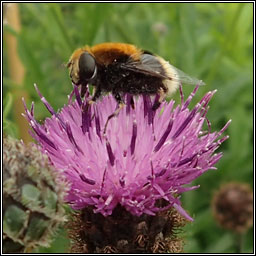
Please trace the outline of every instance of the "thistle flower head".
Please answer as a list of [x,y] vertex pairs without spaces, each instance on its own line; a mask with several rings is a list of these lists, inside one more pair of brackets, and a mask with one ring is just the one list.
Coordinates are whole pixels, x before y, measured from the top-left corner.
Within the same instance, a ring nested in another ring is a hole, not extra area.
[[212,202],[213,215],[221,227],[225,228],[237,233],[245,233],[253,224],[253,192],[248,183],[243,183],[235,182],[231,182],[226,184],[223,184],[219,190],[215,192]]
[[[221,157],[223,153],[214,153],[221,143],[226,140],[229,136],[220,137],[227,127],[229,122],[218,132],[202,131],[203,125],[206,121],[210,125],[206,118],[209,102],[215,91],[209,92],[200,100],[193,109],[189,111],[188,106],[197,90],[198,85],[185,102],[182,91],[181,95],[182,103],[174,108],[174,101],[163,102],[158,110],[152,111],[153,100],[148,96],[141,96],[135,99],[134,109],[130,103],[131,95],[126,95],[126,107],[122,109],[118,115],[109,121],[105,135],[102,132],[107,119],[114,111],[116,107],[116,100],[111,96],[106,96],[93,105],[88,105],[88,94],[84,99],[80,98],[78,88],[75,87],[67,103],[57,114],[36,87],[40,98],[52,115],[51,118],[47,118],[43,124],[39,124],[34,117],[34,106],[29,110],[25,104],[26,116],[34,132],[32,136],[36,139],[51,160],[56,169],[61,171],[71,186],[69,193],[66,199],[74,209],[82,209],[92,205],[95,213],[100,213],[105,216],[111,215],[114,208],[120,205],[133,215],[139,216],[143,214],[154,215],[158,212],[173,207],[180,213],[188,219],[193,220],[181,206],[180,195],[184,192],[198,188],[198,186],[186,186],[209,169],[215,169],[214,165]],[[159,204],[158,201],[164,201],[164,204]],[[71,101],[74,94],[75,100]]]

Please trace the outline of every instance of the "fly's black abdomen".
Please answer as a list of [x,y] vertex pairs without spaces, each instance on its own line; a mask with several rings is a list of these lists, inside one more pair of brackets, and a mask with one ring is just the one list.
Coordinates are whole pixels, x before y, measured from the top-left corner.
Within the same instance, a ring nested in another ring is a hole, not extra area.
[[165,88],[163,84],[161,79],[148,76],[143,74],[136,73],[130,72],[133,74],[130,74],[126,77],[125,77],[121,80],[119,85],[116,86],[121,88],[120,92],[121,91],[126,92],[124,93],[139,94],[154,94],[158,92],[160,88]]
[[107,66],[101,75],[101,85],[103,90],[108,91],[113,91],[113,90],[124,93],[129,93],[137,95],[138,94],[154,94],[158,92],[162,87],[163,91],[167,91],[167,90],[163,83],[163,79],[139,72],[135,72],[121,67],[120,61]]

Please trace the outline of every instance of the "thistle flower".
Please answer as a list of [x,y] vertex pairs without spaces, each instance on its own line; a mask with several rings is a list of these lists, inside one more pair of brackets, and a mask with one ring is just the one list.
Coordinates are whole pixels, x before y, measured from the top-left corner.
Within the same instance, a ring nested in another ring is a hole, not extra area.
[[[193,220],[181,206],[180,195],[185,192],[198,188],[200,186],[186,186],[209,169],[216,169],[214,166],[222,156],[222,153],[213,153],[229,136],[219,138],[226,129],[230,121],[218,132],[210,132],[210,124],[206,118],[206,114],[208,110],[208,103],[216,91],[208,92],[191,111],[187,108],[198,89],[198,85],[185,102],[181,89],[181,104],[174,108],[174,101],[164,102],[158,110],[152,111],[153,102],[149,96],[141,96],[136,99],[134,109],[131,105],[130,95],[126,96],[126,107],[121,110],[118,116],[112,118],[108,124],[105,136],[102,132],[107,119],[113,112],[116,106],[116,102],[112,96],[106,96],[92,106],[88,104],[88,92],[84,99],[80,98],[78,88],[75,86],[67,104],[57,114],[36,87],[38,93],[42,101],[52,115],[51,118],[47,118],[43,124],[39,124],[34,117],[34,107],[33,103],[30,111],[25,104],[26,116],[34,132],[32,135],[40,145],[43,151],[47,154],[55,168],[61,171],[71,186],[66,199],[73,209],[83,209],[92,205],[95,213],[100,213],[104,216],[111,215],[115,208],[120,205],[133,215],[140,216],[144,214],[153,215],[161,211],[174,207],[178,212],[189,220]],[[206,121],[209,127],[208,131],[202,132],[202,126]],[[166,203],[162,206],[157,203],[162,200]],[[75,100],[71,101],[74,94]]]
[[[51,114],[51,118],[47,118],[43,124],[39,124],[34,117],[34,104],[29,111],[25,104],[26,116],[34,132],[32,135],[39,143],[43,151],[47,154],[55,168],[61,172],[70,184],[70,188],[66,200],[75,210],[80,210],[73,217],[69,224],[70,236],[73,244],[70,251],[84,253],[104,253],[108,252],[125,253],[153,253],[182,252],[183,242],[177,235],[179,228],[185,225],[185,220],[193,220],[181,206],[180,195],[184,192],[198,188],[200,186],[187,186],[194,180],[209,169],[217,169],[213,166],[221,157],[223,153],[213,153],[229,136],[220,137],[227,127],[229,122],[218,132],[210,132],[210,124],[206,117],[209,102],[215,92],[208,92],[190,112],[188,106],[197,90],[198,85],[184,103],[183,94],[181,89],[181,104],[174,108],[174,101],[164,102],[159,109],[153,112],[152,107],[154,103],[150,97],[145,95],[137,98],[132,105],[131,95],[126,95],[126,107],[121,110],[118,115],[110,120],[104,134],[104,127],[108,118],[113,112],[116,106],[116,100],[111,96],[105,96],[93,106],[89,104],[89,93],[82,99],[76,85],[69,98],[68,104],[57,113],[35,87],[42,101]],[[208,127],[208,131],[203,132],[202,127],[206,120]],[[75,101],[71,100],[75,94]]]

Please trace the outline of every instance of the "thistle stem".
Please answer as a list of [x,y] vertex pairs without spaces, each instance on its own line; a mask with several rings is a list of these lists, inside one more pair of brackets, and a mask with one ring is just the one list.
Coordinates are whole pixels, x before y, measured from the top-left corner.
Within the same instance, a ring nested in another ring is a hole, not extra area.
[[239,254],[243,252],[244,236],[244,234],[242,233],[238,233],[236,234],[235,235],[234,241],[235,243],[235,253],[239,253]]

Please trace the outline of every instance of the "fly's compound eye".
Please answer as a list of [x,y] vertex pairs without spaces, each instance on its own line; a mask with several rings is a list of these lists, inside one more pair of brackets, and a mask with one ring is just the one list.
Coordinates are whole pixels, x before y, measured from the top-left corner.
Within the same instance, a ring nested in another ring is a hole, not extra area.
[[95,60],[93,56],[86,52],[85,52],[80,56],[79,61],[79,70],[80,78],[83,80],[87,80],[87,81],[91,80],[96,76],[97,70],[97,66]]

